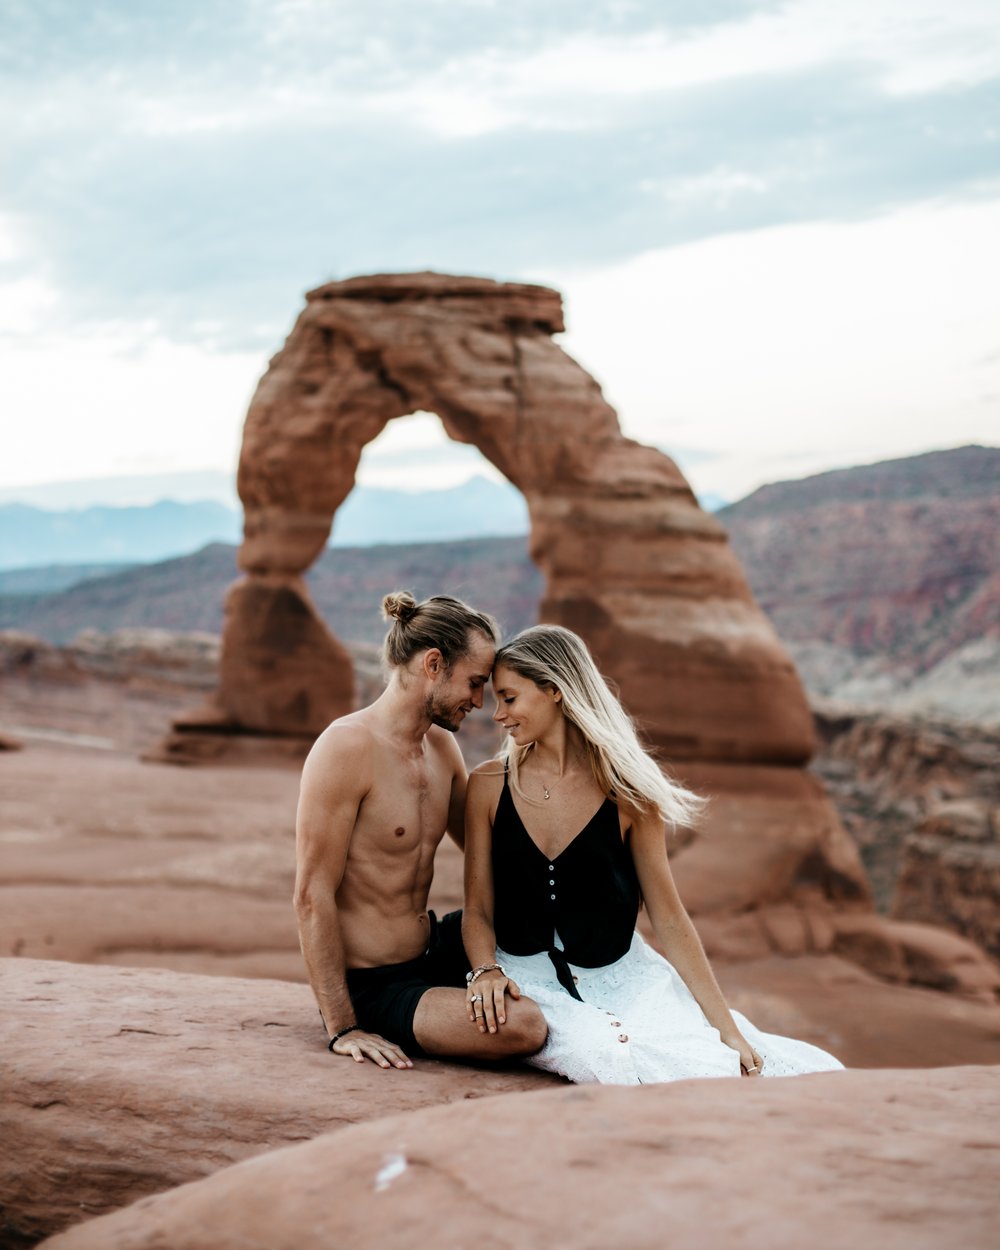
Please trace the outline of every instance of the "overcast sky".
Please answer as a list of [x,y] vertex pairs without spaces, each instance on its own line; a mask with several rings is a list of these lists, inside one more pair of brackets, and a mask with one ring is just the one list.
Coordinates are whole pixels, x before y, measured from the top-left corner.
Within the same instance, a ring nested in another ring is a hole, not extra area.
[[[168,3],[0,0],[0,405],[5,429],[0,488],[54,480],[233,468],[248,397],[313,285],[360,272],[428,269],[545,282],[563,291],[569,330],[562,342],[602,383],[628,434],[674,453],[698,491],[736,498],[765,481],[966,442],[1000,443],[1000,25],[996,0],[672,0],[595,3],[584,0],[172,0]],[[475,470],[474,456],[445,446],[434,420],[398,421],[364,460],[367,481],[426,486]]]

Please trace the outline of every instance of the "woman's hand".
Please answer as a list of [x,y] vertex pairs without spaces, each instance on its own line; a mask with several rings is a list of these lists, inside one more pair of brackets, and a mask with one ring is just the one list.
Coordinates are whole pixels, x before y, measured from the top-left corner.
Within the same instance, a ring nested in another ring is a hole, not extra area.
[[468,1018],[483,1033],[488,1032],[495,1033],[506,1020],[504,997],[508,992],[513,999],[520,999],[520,990],[516,983],[500,970],[493,970],[482,974],[468,987],[467,998]]
[[758,1077],[762,1075],[764,1062],[759,1054],[738,1031],[731,1034],[721,1035],[721,1040],[740,1054],[741,1077]]

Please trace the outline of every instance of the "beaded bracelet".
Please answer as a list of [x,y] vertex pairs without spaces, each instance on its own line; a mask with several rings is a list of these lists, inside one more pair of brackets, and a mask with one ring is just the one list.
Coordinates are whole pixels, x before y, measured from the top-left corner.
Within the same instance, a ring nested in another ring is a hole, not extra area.
[[479,977],[487,972],[496,970],[506,975],[501,965],[495,963],[480,966],[473,971],[466,974],[466,978],[467,984],[471,986]]
[[358,1030],[360,1026],[356,1023],[341,1030],[331,1037],[328,1044],[328,1050],[332,1053],[335,1043],[348,1033]]

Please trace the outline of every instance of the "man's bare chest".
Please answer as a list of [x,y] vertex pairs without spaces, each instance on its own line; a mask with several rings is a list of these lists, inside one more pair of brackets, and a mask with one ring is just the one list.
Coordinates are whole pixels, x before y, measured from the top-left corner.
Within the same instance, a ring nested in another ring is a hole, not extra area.
[[447,827],[450,799],[451,779],[446,769],[433,759],[411,760],[388,756],[377,770],[374,782],[362,805],[359,822],[371,842],[389,847],[414,847],[428,844],[435,847]]

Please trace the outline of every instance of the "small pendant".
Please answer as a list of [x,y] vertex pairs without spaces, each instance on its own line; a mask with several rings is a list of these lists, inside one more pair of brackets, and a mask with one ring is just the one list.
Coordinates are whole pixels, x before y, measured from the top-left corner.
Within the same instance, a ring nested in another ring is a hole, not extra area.
[[547,800],[550,798],[550,792],[548,788],[543,783],[543,787],[544,799]]

